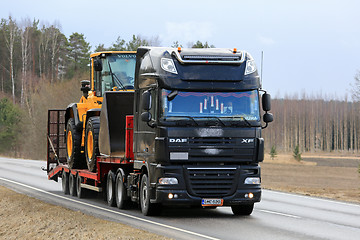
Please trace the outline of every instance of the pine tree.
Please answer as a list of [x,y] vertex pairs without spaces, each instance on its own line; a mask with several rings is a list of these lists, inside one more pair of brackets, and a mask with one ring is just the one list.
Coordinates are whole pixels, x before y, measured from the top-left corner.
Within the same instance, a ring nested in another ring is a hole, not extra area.
[[90,48],[90,47],[89,43],[85,41],[85,39],[84,34],[80,34],[76,32],[69,37],[69,52],[68,56],[71,62],[71,69],[74,71],[69,74],[72,75],[79,70],[83,71],[87,70],[87,66],[90,53],[89,54]]
[[275,157],[276,159],[277,154],[276,147],[274,144],[271,149],[269,154],[270,154],[271,159],[274,160]]
[[299,149],[299,145],[296,145],[293,152],[293,157],[298,161],[302,160],[301,153]]

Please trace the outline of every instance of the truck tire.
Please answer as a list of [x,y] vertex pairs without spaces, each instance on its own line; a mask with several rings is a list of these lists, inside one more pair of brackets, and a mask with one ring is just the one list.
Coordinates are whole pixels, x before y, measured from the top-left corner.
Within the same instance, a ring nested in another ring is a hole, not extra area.
[[107,177],[106,190],[106,194],[107,198],[106,198],[108,205],[112,207],[115,206],[115,176],[114,172],[110,170],[108,173]]
[[254,203],[250,204],[235,205],[231,206],[232,211],[234,215],[241,216],[250,215],[252,212],[254,207]]
[[69,193],[69,174],[67,173],[63,170],[62,175],[62,190],[65,195],[68,195]]
[[69,176],[69,192],[71,196],[76,196],[77,194],[76,179],[74,175],[70,173]]
[[160,214],[161,212],[161,207],[159,204],[155,204],[150,202],[150,182],[148,177],[147,174],[143,174],[141,179],[140,186],[140,192],[139,190],[140,197],[139,195],[140,203],[141,210],[144,216],[155,216]]
[[126,187],[123,178],[124,180],[124,176],[121,170],[120,172],[120,169],[116,175],[115,186],[115,196],[116,206],[120,209],[125,209],[129,207],[130,203],[127,193]]
[[81,169],[85,167],[85,163],[84,156],[81,152],[81,141],[82,133],[76,129],[75,122],[73,118],[70,118],[68,121],[66,131],[66,152],[67,162],[71,170],[72,169]]
[[97,117],[90,117],[88,121],[86,126],[85,141],[85,155],[86,161],[89,171],[95,172],[96,170],[96,159],[99,154],[98,141],[99,132],[100,126],[100,117],[96,116]]

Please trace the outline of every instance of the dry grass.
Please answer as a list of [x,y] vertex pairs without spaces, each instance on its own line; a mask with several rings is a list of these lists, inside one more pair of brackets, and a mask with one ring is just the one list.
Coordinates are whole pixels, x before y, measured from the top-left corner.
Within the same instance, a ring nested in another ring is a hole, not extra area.
[[[280,154],[276,159],[272,160],[268,158],[261,164],[262,168],[262,184],[263,188],[303,194],[311,196],[317,196],[335,199],[345,201],[356,202],[360,203],[360,175],[357,167],[345,167],[342,165],[348,165],[343,161],[356,160],[360,161],[359,157],[353,156],[339,157],[332,155],[325,156],[311,155],[304,155],[303,160],[311,159],[312,162],[302,161],[298,162],[289,154]],[[321,164],[325,166],[318,166]]]
[[165,239],[169,239],[164,237],[141,230],[133,228],[123,224],[107,221],[90,216],[83,213],[70,210],[57,206],[45,203],[41,201],[12,191],[0,186],[0,239],[82,239],[148,239],[152,240]]

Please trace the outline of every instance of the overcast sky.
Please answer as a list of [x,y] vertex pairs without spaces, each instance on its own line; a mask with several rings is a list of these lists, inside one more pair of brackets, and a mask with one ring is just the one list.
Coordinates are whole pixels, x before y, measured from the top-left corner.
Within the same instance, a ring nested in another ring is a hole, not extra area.
[[278,97],[293,93],[335,96],[342,98],[349,93],[350,83],[354,83],[354,76],[360,67],[360,0],[303,0],[299,1],[279,0],[246,0],[205,0],[183,0],[179,1],[135,0],[130,1],[114,0],[63,0],[59,1],[47,0],[1,0],[0,17],[6,19],[10,15],[18,21],[25,18],[36,19],[48,24],[59,23],[62,31],[68,38],[73,32],[83,33],[93,48],[101,43],[108,47],[120,36],[128,41],[134,33],[149,38],[158,37],[162,46],[171,46],[174,41],[179,41],[185,48],[189,42],[204,41],[219,47],[243,49],[251,53],[255,59],[259,69],[261,65],[261,52],[264,51],[263,86],[274,96]]

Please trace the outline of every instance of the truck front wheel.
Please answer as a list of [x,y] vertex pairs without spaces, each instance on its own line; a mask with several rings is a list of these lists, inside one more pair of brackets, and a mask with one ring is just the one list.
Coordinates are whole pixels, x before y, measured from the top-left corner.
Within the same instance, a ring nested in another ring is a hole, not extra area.
[[234,215],[241,216],[250,215],[252,212],[254,207],[254,203],[250,204],[235,205],[231,206],[232,211]]
[[161,211],[160,205],[159,204],[155,204],[150,202],[150,183],[147,174],[143,174],[145,175],[142,175],[140,186],[140,197],[139,195],[140,201],[140,205],[142,213],[146,216],[150,216],[159,215]]
[[88,168],[90,171],[95,172],[96,170],[96,157],[99,155],[98,140],[100,125],[100,118],[98,117],[90,117],[88,121],[86,126],[85,143],[85,155]]

